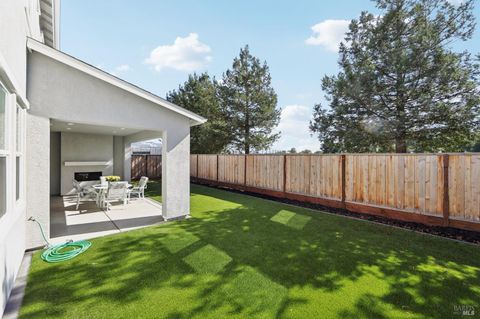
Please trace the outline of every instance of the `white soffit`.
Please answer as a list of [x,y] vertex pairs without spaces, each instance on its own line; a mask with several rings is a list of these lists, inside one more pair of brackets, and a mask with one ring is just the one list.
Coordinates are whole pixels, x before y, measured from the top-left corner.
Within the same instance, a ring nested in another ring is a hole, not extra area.
[[78,70],[131,93],[186,117],[191,120],[191,126],[198,125],[206,122],[208,120],[194,113],[172,103],[150,92],[144,90],[139,87],[127,82],[82,61],[62,52],[41,43],[28,37],[27,46],[30,50],[35,51]]

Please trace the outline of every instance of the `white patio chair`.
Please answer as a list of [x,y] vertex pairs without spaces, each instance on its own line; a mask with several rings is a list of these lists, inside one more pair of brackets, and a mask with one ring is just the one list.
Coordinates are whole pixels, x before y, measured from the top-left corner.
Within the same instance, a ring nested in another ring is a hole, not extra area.
[[123,205],[125,205],[127,200],[127,187],[128,183],[126,182],[110,182],[108,189],[103,200],[103,204],[108,212],[112,202],[123,201]]
[[137,186],[135,186],[128,190],[128,200],[130,200],[132,194],[137,195],[139,199],[143,199],[145,198],[144,193],[146,188],[147,190],[147,186],[149,178],[145,176],[142,176]]
[[78,210],[80,202],[86,199],[88,200],[92,199],[92,194],[96,193],[93,190],[84,188],[80,184],[77,180],[73,179],[72,182],[73,186],[75,190],[76,200],[76,210]]

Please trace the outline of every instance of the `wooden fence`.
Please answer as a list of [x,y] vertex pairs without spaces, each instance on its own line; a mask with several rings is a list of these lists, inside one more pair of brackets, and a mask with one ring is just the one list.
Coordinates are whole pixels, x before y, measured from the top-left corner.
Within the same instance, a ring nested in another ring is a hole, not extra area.
[[307,202],[395,219],[423,223],[429,225],[454,227],[464,229],[480,231],[480,153],[466,153],[464,154],[358,154],[324,155],[191,155],[190,168],[192,179],[198,182],[229,187],[272,196]]
[[161,155],[132,155],[131,160],[131,179],[138,179],[142,176],[146,176],[150,178],[160,178],[162,169],[161,166]]

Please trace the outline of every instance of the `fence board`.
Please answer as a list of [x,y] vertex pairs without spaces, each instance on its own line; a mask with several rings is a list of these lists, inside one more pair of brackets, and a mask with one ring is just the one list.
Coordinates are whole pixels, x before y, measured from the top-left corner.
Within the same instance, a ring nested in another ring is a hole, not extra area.
[[283,191],[283,162],[284,158],[283,156],[269,155],[246,155],[247,162],[246,185],[261,188],[279,191]]
[[198,177],[197,174],[197,161],[198,155],[190,155],[190,176],[194,177]]
[[199,154],[198,157],[198,171],[197,173],[199,178],[201,178],[209,180],[217,180],[217,156],[215,155],[211,155]]
[[[191,175],[202,179],[216,181],[218,172],[218,181],[234,185],[244,185],[255,188],[292,194],[300,198],[316,198],[328,200],[341,201],[344,187],[346,203],[351,203],[350,207],[365,207],[393,209],[411,216],[425,215],[426,220],[432,216],[442,218],[445,210],[446,218],[469,222],[480,222],[480,154],[450,154],[448,164],[448,179],[449,189],[444,191],[444,154],[345,154],[345,186],[342,182],[342,155],[218,155],[218,164],[216,155],[191,155]],[[448,195],[448,207],[448,211],[444,206],[444,195]],[[141,172],[143,168],[140,162],[135,169]],[[146,170],[152,169],[148,166]]]
[[387,155],[347,155],[346,178],[350,183],[346,190],[346,201],[368,204],[385,207],[389,207],[424,214],[441,216],[442,212],[443,188],[438,187],[437,180],[443,181],[442,169],[437,155],[423,155],[417,156],[394,154]]
[[218,160],[219,160],[218,179],[219,181],[236,184],[244,184],[244,177],[245,157],[240,155],[219,155]]
[[476,154],[460,154],[458,155],[450,155],[449,164],[449,182],[450,214],[453,219],[457,219],[471,221],[480,221],[480,209],[479,205],[480,199],[480,189],[479,185],[480,181],[480,155]]
[[150,178],[161,178],[161,165],[162,161],[161,159],[161,155],[131,155],[131,179],[138,179],[143,176],[146,176]]

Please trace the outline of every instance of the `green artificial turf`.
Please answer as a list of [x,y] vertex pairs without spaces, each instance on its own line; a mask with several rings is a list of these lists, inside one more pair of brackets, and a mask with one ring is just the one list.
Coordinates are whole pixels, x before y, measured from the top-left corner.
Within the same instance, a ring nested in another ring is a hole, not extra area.
[[145,197],[148,197],[158,201],[161,202],[161,181],[159,180],[150,180],[147,185],[147,187],[145,190]]
[[191,207],[192,218],[92,240],[93,245],[87,252],[69,262],[49,264],[42,261],[37,252],[33,259],[20,318],[386,318],[461,318],[461,307],[472,306],[478,318],[480,311],[480,247],[328,214],[192,184]]

